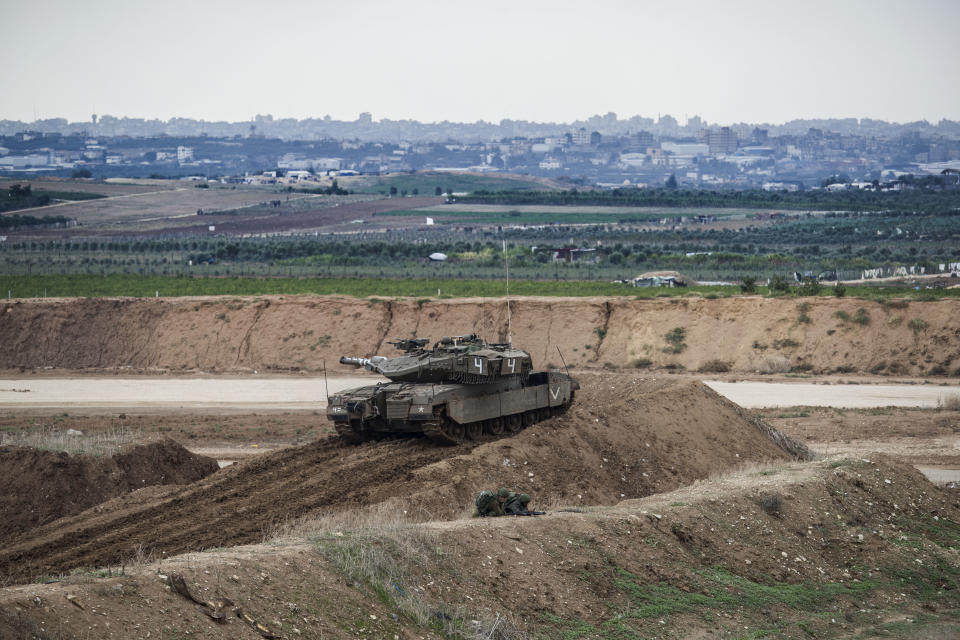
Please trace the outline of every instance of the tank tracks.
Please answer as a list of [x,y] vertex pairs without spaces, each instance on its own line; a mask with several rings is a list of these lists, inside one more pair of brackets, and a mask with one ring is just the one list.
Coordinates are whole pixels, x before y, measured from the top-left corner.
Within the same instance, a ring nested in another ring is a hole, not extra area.
[[[443,415],[436,416],[433,420],[422,423],[422,434],[438,445],[452,446],[480,439],[484,436],[500,437],[506,434],[514,434],[529,426],[566,412],[570,404],[553,407],[545,407],[507,416],[464,424],[457,423]],[[338,435],[345,443],[356,444],[380,439],[389,435],[346,422],[334,422],[334,427]]]
[[[485,436],[501,437],[505,434],[514,434],[533,424],[564,413],[570,405],[561,406],[536,409],[508,416],[464,424],[457,423],[442,415],[422,424],[423,434],[435,443],[446,446],[453,446],[468,441],[478,440]],[[334,422],[334,427],[338,435],[345,443],[356,444],[378,439],[382,435],[372,430],[359,429],[347,422]]]
[[516,433],[529,426],[565,412],[569,405],[536,409],[517,414],[464,424],[457,423],[444,416],[423,424],[423,434],[437,444],[448,446],[458,445],[466,441],[477,440],[485,435],[498,437],[507,433],[511,434]]
[[334,423],[334,427],[338,435],[342,440],[351,444],[357,444],[374,439],[373,434],[368,432],[364,433],[361,426],[359,430],[349,423],[338,421]]

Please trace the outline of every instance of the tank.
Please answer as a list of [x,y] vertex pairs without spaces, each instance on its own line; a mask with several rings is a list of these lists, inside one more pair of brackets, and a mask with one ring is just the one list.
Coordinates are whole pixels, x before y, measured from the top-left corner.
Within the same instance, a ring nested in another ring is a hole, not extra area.
[[342,439],[356,443],[391,435],[423,435],[440,444],[451,445],[488,435],[497,436],[516,432],[534,423],[565,411],[573,401],[579,385],[571,376],[558,372],[533,370],[531,354],[508,344],[490,344],[472,334],[467,336],[445,337],[427,349],[428,339],[403,339],[389,342],[404,354],[389,358],[381,356],[368,358],[342,357],[339,362],[369,369],[386,377],[390,381],[346,390],[328,397],[327,416]]

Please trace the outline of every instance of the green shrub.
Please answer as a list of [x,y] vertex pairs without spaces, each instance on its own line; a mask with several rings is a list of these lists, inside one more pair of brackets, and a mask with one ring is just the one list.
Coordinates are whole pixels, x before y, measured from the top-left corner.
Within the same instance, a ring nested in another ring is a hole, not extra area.
[[785,293],[789,291],[790,285],[786,278],[778,275],[771,278],[769,285],[769,291],[776,293]]
[[870,324],[870,318],[869,314],[865,308],[862,307],[857,309],[853,318],[853,321],[860,325],[865,326]]
[[680,327],[675,327],[675,328],[666,333],[664,337],[669,346],[664,348],[664,352],[671,353],[681,353],[687,346],[685,342],[686,333],[684,328]]
[[922,319],[918,318],[914,318],[908,322],[908,326],[913,332],[916,338],[919,334],[919,333],[923,331],[928,327],[928,323]]
[[835,297],[844,297],[847,290],[846,286],[839,282],[835,286],[833,292]]
[[636,368],[647,368],[652,364],[652,360],[648,358],[636,358],[631,361],[629,366]]
[[850,317],[848,313],[842,310],[836,310],[833,315],[842,322],[846,322],[850,320]]
[[806,278],[799,288],[799,295],[806,296],[815,296],[820,294],[822,290],[822,286],[820,282],[814,278]]
[[755,285],[756,278],[752,276],[744,276],[741,280],[740,289],[742,293],[756,293],[756,283]]

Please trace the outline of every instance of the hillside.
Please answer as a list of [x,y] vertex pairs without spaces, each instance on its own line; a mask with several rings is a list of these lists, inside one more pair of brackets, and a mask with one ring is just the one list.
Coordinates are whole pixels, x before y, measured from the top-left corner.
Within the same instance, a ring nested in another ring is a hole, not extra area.
[[[301,527],[297,537],[270,538],[268,543],[171,557],[153,555],[126,567],[124,574],[80,573],[61,582],[10,587],[0,592],[0,636],[7,638],[329,638],[486,638],[503,640],[529,638],[825,638],[848,637],[950,638],[960,633],[955,614],[960,603],[960,569],[956,549],[960,512],[955,496],[926,482],[916,471],[884,458],[759,466],[670,492],[605,507],[555,511],[541,518],[462,519],[410,525],[387,513],[363,520],[317,520]],[[219,622],[208,617],[219,603],[225,617]],[[184,577],[184,587],[174,591],[176,575]]]
[[[509,337],[504,299],[362,299],[332,296],[267,296],[139,299],[49,299],[5,302],[0,313],[0,370],[47,368],[177,372],[320,371],[324,362],[335,372],[340,355],[391,355],[395,353],[385,340],[416,335],[431,338],[476,332],[491,340],[504,341]],[[877,302],[843,298],[769,298],[750,296],[709,300],[699,297],[646,299],[582,298],[517,298],[512,300],[512,340],[533,354],[536,366],[561,366],[560,348],[569,367],[620,367],[643,366],[750,372],[857,372],[899,375],[956,375],[960,365],[960,302],[954,300]],[[666,334],[679,328],[683,336],[670,344]]]

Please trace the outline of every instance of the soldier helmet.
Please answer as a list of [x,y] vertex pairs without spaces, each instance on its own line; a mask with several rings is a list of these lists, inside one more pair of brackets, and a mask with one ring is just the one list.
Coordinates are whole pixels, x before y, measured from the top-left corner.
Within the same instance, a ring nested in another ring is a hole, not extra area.
[[531,501],[531,497],[527,494],[523,493],[521,493],[518,497],[519,502],[523,505],[525,506],[527,504]]
[[498,496],[506,498],[509,497],[510,493],[509,489],[504,488],[500,488],[498,491]]

